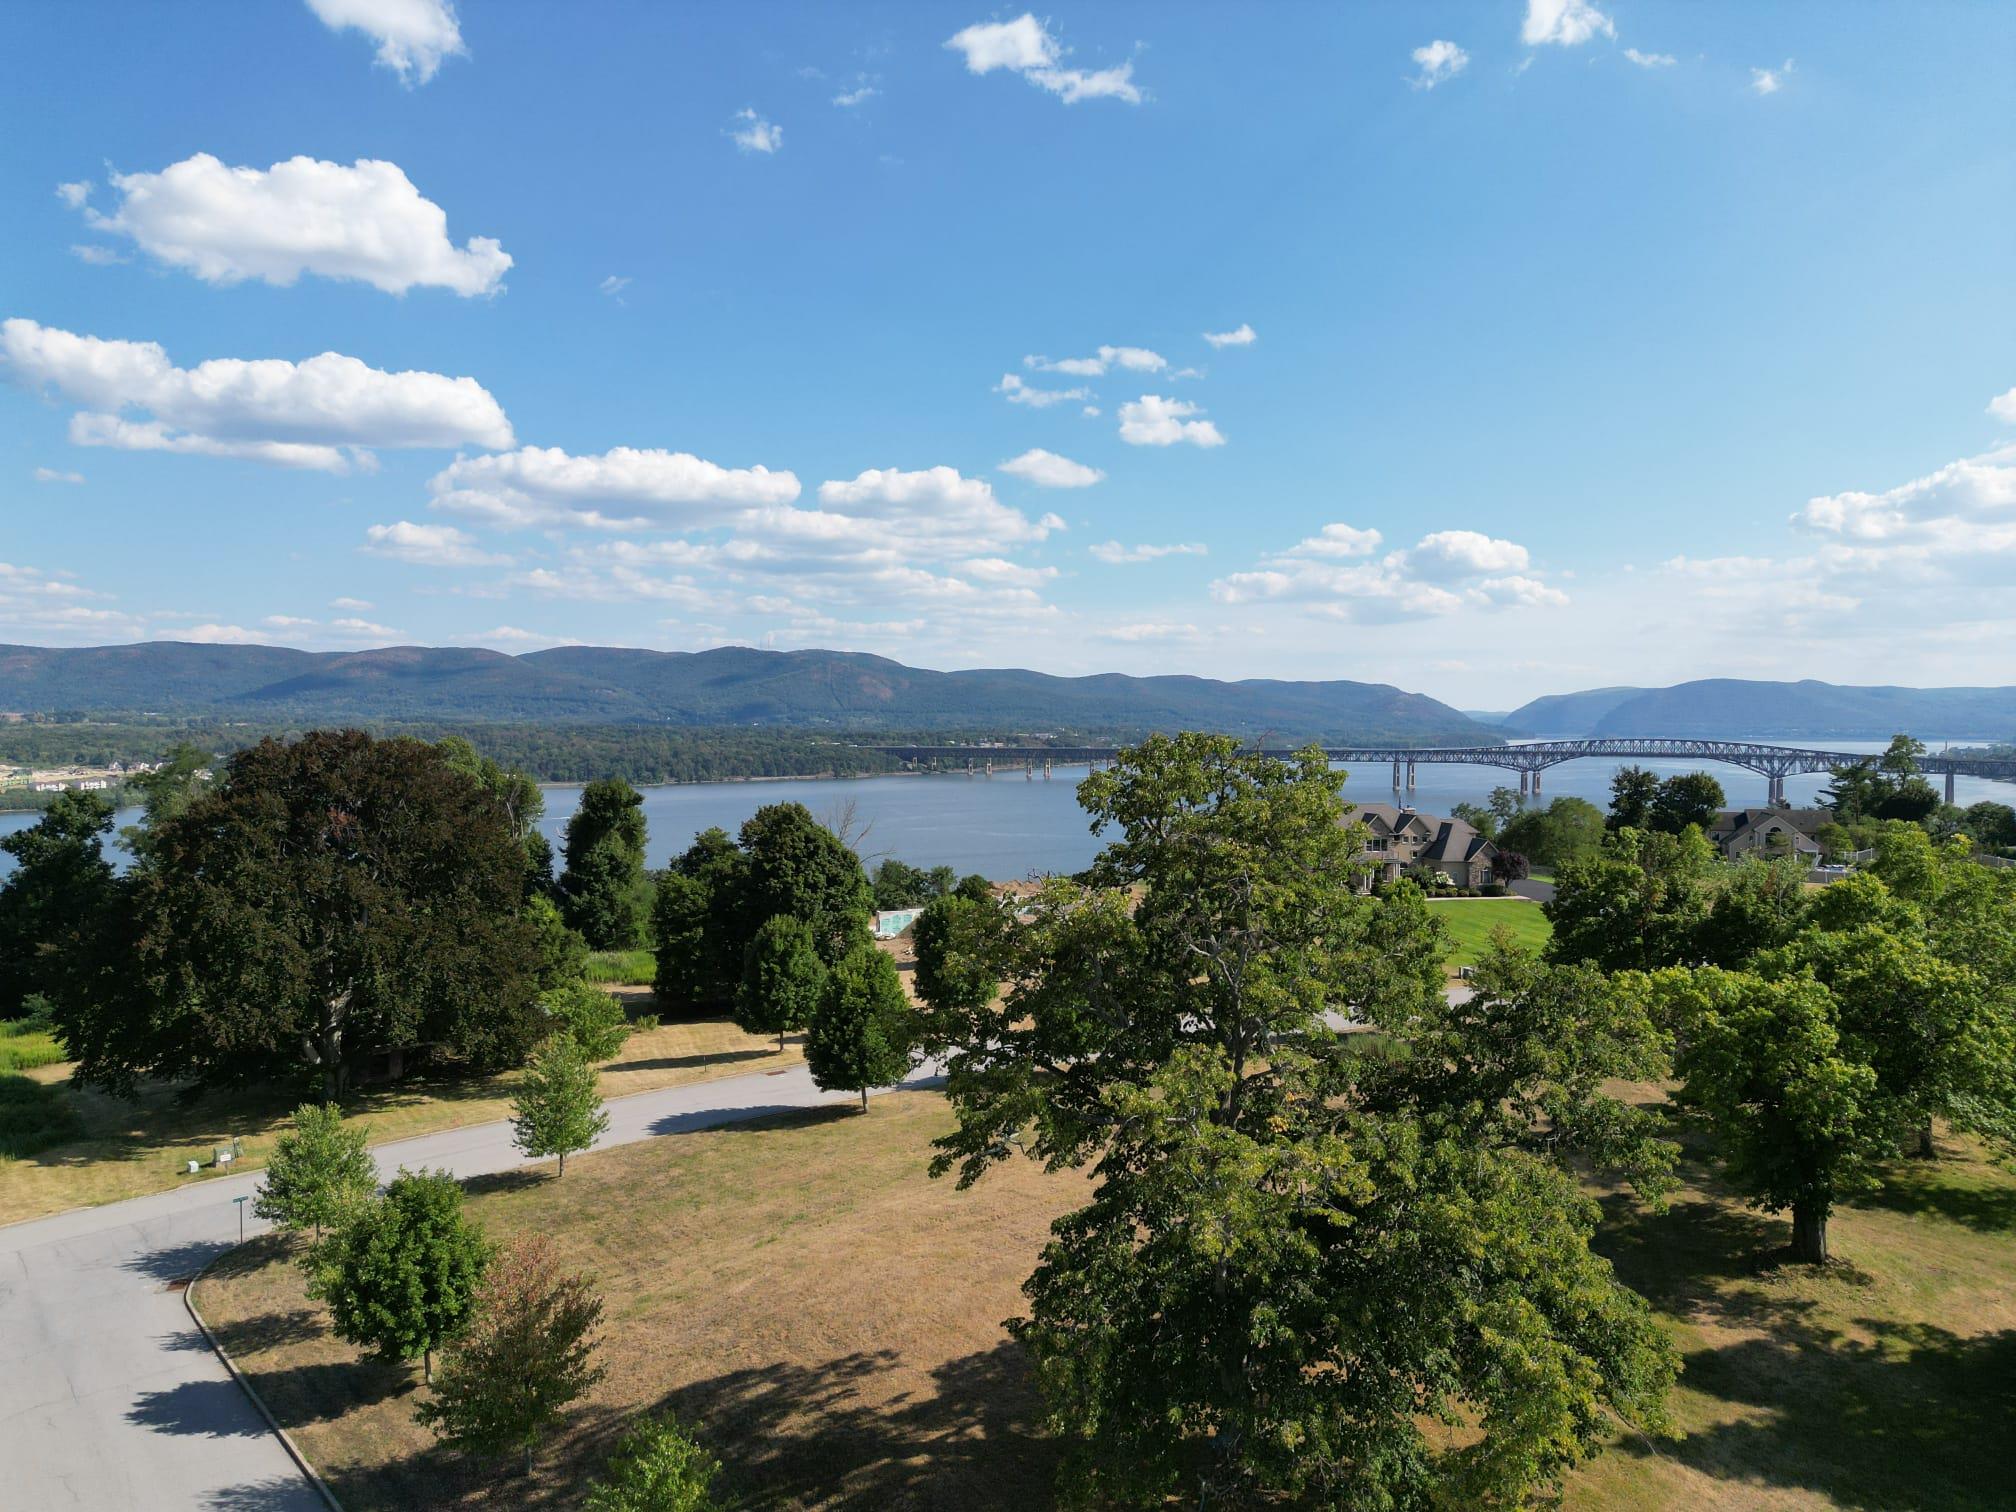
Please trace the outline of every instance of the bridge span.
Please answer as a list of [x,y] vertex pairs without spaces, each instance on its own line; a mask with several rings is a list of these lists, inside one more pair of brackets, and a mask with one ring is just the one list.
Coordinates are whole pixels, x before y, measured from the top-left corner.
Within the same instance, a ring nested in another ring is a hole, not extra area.
[[[1393,765],[1394,791],[1413,791],[1417,765],[1488,765],[1519,773],[1522,796],[1539,796],[1543,772],[1554,766],[1579,759],[1608,759],[1717,762],[1742,767],[1767,777],[1771,803],[1784,802],[1784,779],[1791,775],[1819,773],[1878,759],[1870,754],[1734,741],[1666,738],[1607,738],[1529,742],[1496,746],[1446,747],[1324,747],[1332,762]],[[963,746],[879,745],[865,747],[913,764],[964,764],[967,768],[1087,763],[1112,760],[1120,748],[1111,746]],[[1944,776],[1946,802],[1952,802],[1958,775],[2016,783],[2016,758],[1959,757],[1927,753],[1916,761],[1920,773]]]

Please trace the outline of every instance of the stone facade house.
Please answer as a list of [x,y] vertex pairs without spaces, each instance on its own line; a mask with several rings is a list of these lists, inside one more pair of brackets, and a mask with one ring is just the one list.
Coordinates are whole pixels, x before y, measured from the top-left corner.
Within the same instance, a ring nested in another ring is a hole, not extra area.
[[1350,816],[1350,822],[1363,822],[1370,832],[1363,858],[1378,868],[1369,881],[1394,881],[1418,864],[1442,874],[1457,888],[1478,888],[1493,882],[1497,848],[1470,824],[1386,803],[1363,803]]

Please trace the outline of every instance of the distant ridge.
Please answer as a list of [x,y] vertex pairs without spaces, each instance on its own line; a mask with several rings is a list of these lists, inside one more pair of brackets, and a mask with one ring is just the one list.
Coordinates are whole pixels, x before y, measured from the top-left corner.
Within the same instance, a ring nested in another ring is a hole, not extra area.
[[0,647],[0,712],[152,712],[263,720],[398,720],[763,726],[794,729],[1141,732],[1187,728],[1359,744],[1498,744],[1503,737],[1434,699],[1383,684],[1348,681],[1219,681],[1197,677],[1101,675],[1067,678],[1014,669],[931,672],[872,655],[819,650],[781,652],[734,646],[693,653],[568,646],[515,656],[478,648],[397,647],[353,652],[312,652],[276,647],[150,642],[94,648]]
[[1937,688],[1837,685],[1820,681],[1779,682],[1708,678],[1657,689],[1616,687],[1538,698],[1507,715],[1501,727],[1506,733],[1563,737],[1654,737],[1746,739],[1882,739],[1901,731],[1929,739],[2008,739],[2016,735],[2016,686]]

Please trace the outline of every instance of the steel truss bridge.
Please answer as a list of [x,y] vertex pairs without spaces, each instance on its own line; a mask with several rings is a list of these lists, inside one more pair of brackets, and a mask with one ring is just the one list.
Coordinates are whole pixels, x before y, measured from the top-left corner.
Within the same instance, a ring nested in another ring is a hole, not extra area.
[[[1392,764],[1394,791],[1413,791],[1418,765],[1488,765],[1519,773],[1521,795],[1539,796],[1543,772],[1555,765],[1582,759],[1716,762],[1738,766],[1768,777],[1770,802],[1784,802],[1784,779],[1791,775],[1818,773],[1877,760],[1872,754],[1733,741],[1656,738],[1632,739],[1612,738],[1544,741],[1498,746],[1456,747],[1324,747],[1332,762],[1352,764]],[[1111,746],[890,746],[864,746],[911,764],[947,765],[991,772],[1000,768],[1046,771],[1054,764],[1098,763],[1114,759],[1120,748]],[[1919,773],[1944,776],[1946,802],[1953,802],[1955,778],[1963,776],[2016,783],[2016,758],[1959,757],[1927,754],[1916,759]]]

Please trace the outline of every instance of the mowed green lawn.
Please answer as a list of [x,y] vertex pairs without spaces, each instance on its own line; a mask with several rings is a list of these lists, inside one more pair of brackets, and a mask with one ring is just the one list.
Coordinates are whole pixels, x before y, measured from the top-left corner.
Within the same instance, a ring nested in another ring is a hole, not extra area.
[[1537,949],[1545,945],[1551,937],[1551,925],[1538,903],[1516,898],[1493,899],[1432,899],[1427,906],[1446,926],[1456,942],[1448,961],[1452,969],[1476,964],[1491,941],[1494,931],[1503,927],[1515,944]]

